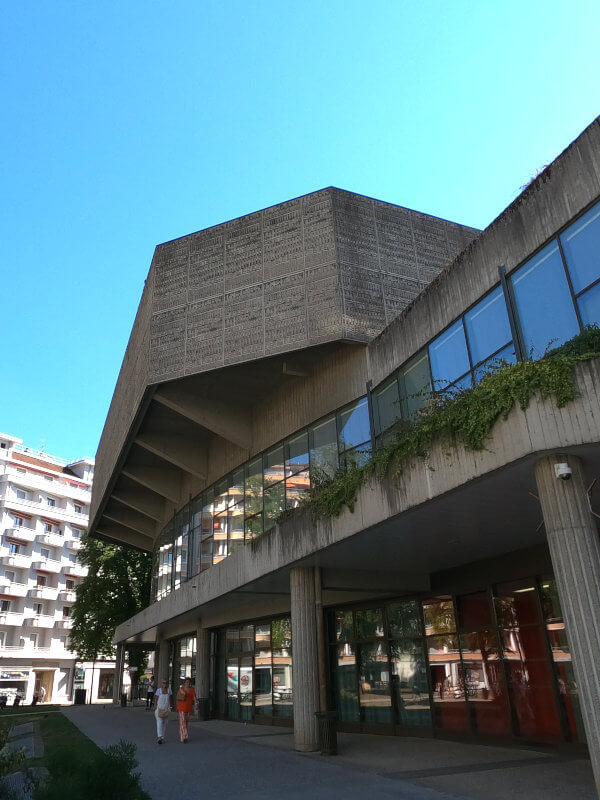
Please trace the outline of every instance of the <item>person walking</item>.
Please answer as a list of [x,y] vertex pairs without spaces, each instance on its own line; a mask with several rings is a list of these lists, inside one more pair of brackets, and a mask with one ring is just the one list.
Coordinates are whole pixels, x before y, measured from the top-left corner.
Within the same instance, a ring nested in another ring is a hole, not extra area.
[[149,682],[147,688],[146,709],[152,708],[154,699],[155,689],[155,682],[154,677],[152,674],[149,678]]
[[194,688],[192,687],[190,678],[186,678],[183,685],[179,689],[177,693],[177,709],[179,716],[180,741],[185,744],[188,740],[188,722],[190,714],[193,712],[196,702],[196,694]]
[[167,725],[172,703],[172,699],[167,680],[162,680],[160,686],[154,695],[154,705],[157,730],[157,743],[162,744],[165,738]]

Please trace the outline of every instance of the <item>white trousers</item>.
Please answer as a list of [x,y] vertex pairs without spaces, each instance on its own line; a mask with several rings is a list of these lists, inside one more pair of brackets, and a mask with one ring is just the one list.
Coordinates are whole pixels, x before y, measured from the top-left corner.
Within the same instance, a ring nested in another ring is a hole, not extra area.
[[158,716],[158,710],[156,710],[155,713],[157,732],[157,738],[165,738],[168,720],[168,717],[162,718]]

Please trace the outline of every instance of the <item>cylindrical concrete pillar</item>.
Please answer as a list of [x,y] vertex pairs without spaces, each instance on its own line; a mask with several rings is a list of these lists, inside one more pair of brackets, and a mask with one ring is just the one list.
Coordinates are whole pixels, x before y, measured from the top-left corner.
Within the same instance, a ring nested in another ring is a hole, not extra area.
[[315,608],[316,602],[314,568],[296,567],[290,573],[293,691],[294,705],[294,727],[295,749],[299,751],[313,751],[319,749],[318,723],[315,714],[319,711],[318,646]]
[[[162,680],[170,681],[169,670],[169,642],[165,639],[159,639],[156,644],[156,655],[155,678],[157,688],[160,687]],[[173,692],[173,687],[171,687],[169,682],[169,687]]]
[[121,701],[121,696],[123,689],[123,677],[125,653],[125,647],[123,643],[117,644],[115,663],[115,671],[113,685],[113,705],[120,705]]
[[[536,465],[535,473],[551,557],[566,627],[566,632],[573,659],[573,666],[579,690],[583,720],[597,789],[600,796],[600,545],[596,523],[590,511],[582,462],[578,457],[554,454],[540,460]],[[564,480],[556,475],[555,464],[567,463],[572,472],[570,479]]]
[[199,625],[196,632],[196,692],[198,700],[198,719],[203,720],[208,719],[210,714],[209,702],[210,692],[210,646],[211,638],[209,630]]

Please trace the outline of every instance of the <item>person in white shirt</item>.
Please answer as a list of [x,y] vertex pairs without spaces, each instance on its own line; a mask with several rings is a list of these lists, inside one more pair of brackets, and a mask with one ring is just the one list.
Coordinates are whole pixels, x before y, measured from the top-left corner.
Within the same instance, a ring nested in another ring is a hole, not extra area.
[[167,680],[162,680],[161,685],[154,694],[154,705],[157,730],[157,743],[162,744],[165,738],[167,725],[172,705],[172,697]]

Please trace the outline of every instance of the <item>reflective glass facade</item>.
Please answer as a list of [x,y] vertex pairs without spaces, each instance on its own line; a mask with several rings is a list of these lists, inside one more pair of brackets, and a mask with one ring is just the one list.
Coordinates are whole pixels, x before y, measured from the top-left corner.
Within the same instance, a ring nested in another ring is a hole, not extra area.
[[342,724],[350,728],[415,730],[432,727],[440,732],[520,737],[540,741],[580,741],[583,733],[577,690],[554,579],[549,575],[534,579],[501,584],[470,594],[422,599],[403,599],[375,606],[337,609],[329,612],[330,648],[329,656],[333,704]]
[[159,600],[190,577],[221,561],[244,543],[272,528],[282,510],[295,508],[309,487],[368,459],[372,446],[371,425],[377,442],[382,443],[398,420],[411,420],[427,402],[432,390],[450,392],[473,385],[498,364],[514,362],[517,357],[537,358],[576,335],[585,324],[600,324],[600,204],[596,204],[510,274],[506,282],[490,291],[371,393],[372,421],[369,412],[369,400],[366,396],[309,426],[247,462],[193,499],[165,528],[158,541],[154,562],[154,597]]
[[213,703],[215,714],[222,718],[241,721],[287,721],[293,718],[292,637],[290,617],[275,619],[231,626],[217,631],[214,676]]

